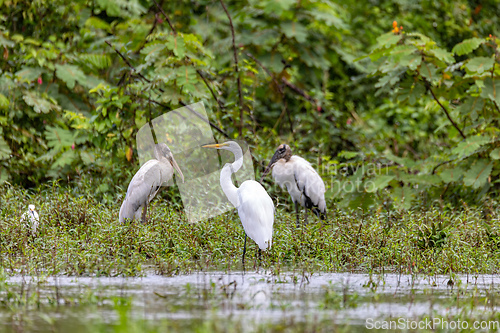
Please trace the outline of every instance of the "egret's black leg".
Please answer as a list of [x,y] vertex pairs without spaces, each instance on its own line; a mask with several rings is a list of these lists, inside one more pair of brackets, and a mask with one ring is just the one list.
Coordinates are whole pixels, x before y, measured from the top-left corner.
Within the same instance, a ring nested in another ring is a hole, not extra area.
[[305,213],[304,217],[305,219],[305,223],[303,224],[307,224],[307,220],[308,210],[309,209],[305,208]]
[[247,236],[245,232],[244,250],[243,248],[242,263],[244,268],[245,260],[246,246],[247,240]]
[[296,217],[297,223],[297,227],[301,226],[300,225],[299,216],[299,211],[298,202],[295,202]]
[[260,248],[258,249],[259,261],[259,265],[260,265],[262,257],[262,253],[261,255],[262,252]]

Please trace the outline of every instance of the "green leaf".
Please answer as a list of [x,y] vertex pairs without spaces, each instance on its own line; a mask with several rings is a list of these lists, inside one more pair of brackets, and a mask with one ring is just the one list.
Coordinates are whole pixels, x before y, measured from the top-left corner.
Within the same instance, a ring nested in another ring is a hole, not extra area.
[[74,137],[73,133],[69,130],[57,127],[48,126],[45,132],[45,136],[47,140],[47,145],[55,150],[60,150],[64,148],[70,147],[74,141]]
[[0,185],[6,181],[8,180],[9,175],[7,169],[0,166]]
[[53,110],[57,111],[61,109],[60,108],[59,106],[46,99],[42,97],[36,92],[25,91],[24,93],[23,91],[23,100],[30,106],[32,106],[34,111],[38,113],[42,112],[43,113],[47,113]]
[[145,60],[148,62],[156,58],[157,57],[159,52],[166,48],[165,44],[159,41],[154,41],[150,43],[149,43],[142,49],[140,53],[144,55],[145,55]]
[[461,142],[454,148],[452,150],[452,154],[457,154],[459,158],[467,156],[475,152],[479,148],[484,145],[491,142],[491,138],[487,136],[472,136]]
[[434,48],[429,50],[429,53],[433,54],[437,59],[442,61],[448,64],[454,63],[456,61],[455,60],[452,53],[440,48]]
[[77,155],[73,150],[69,149],[59,156],[51,166],[51,169],[55,169],[59,167],[63,167],[67,165],[69,165],[74,161],[77,156]]
[[415,190],[408,186],[405,186],[401,187],[395,188],[391,196],[396,206],[401,209],[405,209],[407,210],[412,208],[412,204],[416,197],[416,192]]
[[382,189],[388,186],[389,182],[395,178],[395,176],[393,175],[380,175],[370,180],[366,181],[366,191],[370,193],[375,192],[380,189]]
[[347,160],[351,159],[359,155],[359,152],[346,151],[342,150],[343,151],[339,152],[337,156],[340,158],[345,158]]
[[489,71],[493,66],[495,61],[493,58],[489,57],[477,57],[470,59],[465,66],[468,70],[472,72],[476,72],[477,74],[481,74],[486,71]]
[[446,183],[457,182],[464,174],[464,169],[458,166],[453,168],[448,169],[444,169],[439,175],[444,182]]
[[8,98],[4,95],[1,92],[0,94],[0,110],[4,109],[8,109],[10,103]]
[[488,77],[482,82],[484,82],[484,86],[481,93],[481,97],[489,99],[493,101],[498,105],[496,106],[500,106],[500,80],[497,80],[493,81],[492,77]]
[[11,151],[10,147],[9,146],[2,136],[0,136],[0,160],[5,159],[10,157]]
[[174,55],[181,59],[185,57],[186,49],[185,41],[183,37],[184,36],[179,35],[177,36],[169,36],[166,45],[169,49],[173,51]]
[[494,160],[499,160],[500,158],[500,148],[497,148],[493,150],[490,153],[490,157]]
[[357,209],[361,208],[364,211],[369,209],[371,205],[373,205],[375,201],[375,197],[374,194],[365,192],[353,192],[349,197],[348,207],[352,209]]
[[459,56],[467,54],[473,51],[486,41],[485,39],[475,38],[470,38],[472,39],[467,39],[458,44],[453,47],[452,52],[453,53]]
[[105,54],[82,54],[78,57],[80,57],[81,61],[85,62],[88,65],[90,65],[96,69],[100,70],[109,68],[111,65],[112,61],[109,55]]
[[79,83],[85,82],[85,75],[78,66],[65,64],[63,65],[57,64],[55,65],[56,71],[56,76],[64,82],[65,82],[69,89],[73,89],[76,82],[81,82]]
[[26,67],[21,67],[23,68],[15,73],[15,74],[18,78],[23,79],[29,82],[31,82],[41,76],[44,71],[42,68],[38,68],[28,67],[24,66]]
[[402,166],[404,166],[408,168],[411,168],[415,166],[415,162],[409,158],[405,158],[396,156],[391,153],[387,154],[384,157]]
[[298,43],[302,43],[306,41],[307,35],[307,31],[306,27],[301,24],[297,22],[286,22],[281,24],[281,31],[289,38],[295,38]]
[[420,67],[420,73],[423,77],[428,79],[430,81],[434,81],[438,79],[438,77],[437,73],[438,69],[434,64],[430,63],[423,63]]
[[398,43],[401,39],[403,35],[397,34],[392,33],[394,32],[389,32],[378,37],[377,40],[377,47],[379,48],[384,47],[382,48],[387,48],[393,45]]
[[106,22],[95,16],[91,16],[93,17],[88,18],[85,24],[86,27],[90,27],[103,30],[107,32],[111,32],[111,26]]
[[476,161],[474,165],[472,165],[470,169],[465,173],[464,180],[464,184],[467,186],[471,186],[475,189],[481,188],[488,180],[488,179],[493,167],[493,163],[484,159]]

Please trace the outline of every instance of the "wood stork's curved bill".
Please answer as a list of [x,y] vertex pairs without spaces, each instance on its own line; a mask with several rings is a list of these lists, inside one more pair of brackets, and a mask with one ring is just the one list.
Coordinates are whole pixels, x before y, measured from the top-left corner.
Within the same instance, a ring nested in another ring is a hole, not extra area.
[[182,183],[184,183],[184,177],[182,172],[175,159],[171,153],[170,152],[169,159],[169,160],[171,164],[178,173],[180,176],[182,180]]
[[283,155],[278,149],[274,154],[270,162],[264,171],[259,182],[262,183],[262,181],[266,175],[270,172],[275,163],[280,159],[283,158]]

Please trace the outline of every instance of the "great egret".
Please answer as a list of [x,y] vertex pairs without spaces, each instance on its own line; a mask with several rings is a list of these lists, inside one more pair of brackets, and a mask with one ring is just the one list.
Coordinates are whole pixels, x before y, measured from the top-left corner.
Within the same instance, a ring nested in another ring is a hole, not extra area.
[[35,205],[31,204],[28,207],[28,211],[24,213],[21,217],[20,222],[24,223],[26,219],[26,226],[30,228],[31,228],[31,232],[33,236],[35,236],[39,223],[39,216],[35,209]]
[[202,146],[205,148],[212,148],[229,150],[235,155],[235,162],[225,164],[221,171],[220,178],[220,183],[223,191],[231,203],[237,208],[239,216],[245,232],[245,240],[242,260],[243,264],[246,250],[246,238],[247,236],[256,242],[260,250],[265,250],[271,247],[274,218],[274,205],[272,200],[261,184],[253,180],[245,180],[238,189],[232,182],[231,174],[236,172],[243,166],[243,154],[239,145],[233,141],[229,141],[221,144],[212,144]]
[[119,222],[124,222],[127,220],[132,220],[141,218],[141,208],[143,211],[142,218],[142,222],[145,222],[147,207],[149,203],[156,195],[163,183],[169,180],[173,177],[174,168],[179,174],[184,183],[184,177],[171,152],[168,146],[164,143],[160,143],[155,145],[154,151],[156,159],[149,160],[144,164],[134,176],[129,184],[126,196],[120,210],[119,217]]
[[326,204],[324,196],[325,190],[324,182],[308,161],[296,155],[293,155],[289,146],[285,144],[281,144],[275,152],[261,179],[262,180],[272,168],[272,175],[275,180],[282,188],[286,187],[295,205],[297,221],[297,226],[299,223],[299,211],[298,204],[306,208],[305,213],[305,221],[307,224],[307,212],[310,208],[321,220],[325,220],[326,210]]

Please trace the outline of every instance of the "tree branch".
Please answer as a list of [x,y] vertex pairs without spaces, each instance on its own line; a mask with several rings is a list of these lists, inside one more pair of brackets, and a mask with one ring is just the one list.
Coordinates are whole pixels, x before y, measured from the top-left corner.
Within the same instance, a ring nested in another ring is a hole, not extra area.
[[238,60],[237,50],[235,42],[235,33],[234,28],[231,17],[223,1],[224,0],[219,0],[229,20],[230,29],[231,29],[233,51],[235,64],[235,69],[237,80],[237,85],[239,98],[240,110],[240,120],[239,133],[241,137],[244,122],[243,121],[243,113],[244,107],[242,90],[240,77],[239,73]]
[[156,0],[152,0],[163,15],[165,18],[173,33],[175,37],[177,34],[176,30],[173,25],[169,18],[164,11],[162,7],[158,4]]
[[446,115],[448,119],[452,124],[458,132],[459,132],[463,139],[466,139],[466,136],[464,134],[453,120],[449,114],[448,110],[446,109],[436,96],[433,91],[430,84],[427,80],[424,80],[425,84],[426,84],[427,88],[430,92],[434,99],[437,103],[442,109]]
[[295,85],[290,82],[285,78],[283,77],[281,80],[285,85],[309,101],[316,106],[318,111],[320,112],[324,112],[323,108],[321,106],[317,100],[316,100],[307,93]]
[[218,104],[221,109],[224,109],[225,107],[223,103],[218,99],[215,93],[208,83],[207,79],[204,76],[201,70],[197,69],[196,71],[199,76],[201,77],[207,88],[208,88],[212,95],[214,99]]
[[277,126],[284,115],[286,111],[286,113],[288,117],[290,129],[291,133],[294,138],[294,131],[292,122],[285,94],[283,88],[271,71],[266,67],[256,58],[249,52],[247,52],[247,56],[249,57],[257,63],[271,78],[276,86],[282,97],[282,98],[284,105],[283,109],[278,119],[273,127],[273,131]]

